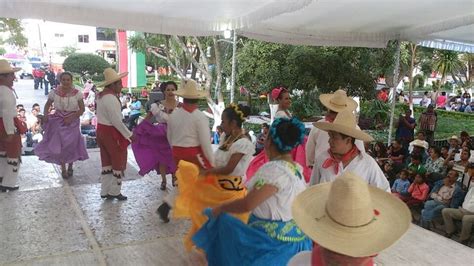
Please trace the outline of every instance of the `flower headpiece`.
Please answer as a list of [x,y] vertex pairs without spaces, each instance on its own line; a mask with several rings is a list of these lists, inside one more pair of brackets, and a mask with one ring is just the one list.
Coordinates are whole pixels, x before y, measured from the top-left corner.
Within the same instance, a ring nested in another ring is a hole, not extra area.
[[237,115],[238,115],[241,120],[241,121],[245,121],[246,120],[245,117],[244,113],[242,112],[238,106],[239,105],[237,105],[233,103],[231,103],[228,107],[232,108]]
[[287,90],[286,88],[282,87],[278,87],[273,89],[272,88],[271,95],[273,101],[274,99],[274,101],[278,99],[278,98],[282,92],[286,92]]
[[[292,119],[284,118],[277,118],[272,124],[269,131],[272,139],[272,142],[276,144],[279,151],[288,152],[290,151],[295,147],[303,143],[305,135],[305,127],[303,123],[301,122],[296,118],[290,118]],[[296,142],[292,144],[284,143],[279,135],[278,136],[277,129],[278,125],[283,122],[289,122],[297,127],[299,131]]]

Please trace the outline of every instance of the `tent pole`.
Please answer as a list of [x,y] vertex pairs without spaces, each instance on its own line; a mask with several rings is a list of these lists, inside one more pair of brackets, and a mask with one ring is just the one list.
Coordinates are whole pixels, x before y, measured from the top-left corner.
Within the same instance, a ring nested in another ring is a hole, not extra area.
[[388,136],[387,145],[389,146],[391,142],[392,136],[393,125],[395,108],[397,96],[396,98],[396,89],[398,85],[399,70],[400,62],[400,43],[402,43],[398,40],[396,40],[396,47],[395,58],[394,71],[393,82],[392,95],[392,99],[390,115],[390,119]]

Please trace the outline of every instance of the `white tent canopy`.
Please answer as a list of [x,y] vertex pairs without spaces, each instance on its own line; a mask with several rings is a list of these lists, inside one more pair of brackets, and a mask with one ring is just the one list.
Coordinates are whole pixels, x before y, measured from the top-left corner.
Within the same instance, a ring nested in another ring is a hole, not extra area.
[[389,40],[407,40],[417,42],[424,41],[447,40],[470,44],[474,44],[474,0],[383,0],[379,1],[369,0],[210,0],[193,1],[189,0],[99,0],[0,0],[0,17],[25,18],[33,18],[61,22],[157,33],[184,35],[219,35],[225,30],[237,30],[239,34],[256,39],[280,43],[314,45],[374,47],[385,47]]

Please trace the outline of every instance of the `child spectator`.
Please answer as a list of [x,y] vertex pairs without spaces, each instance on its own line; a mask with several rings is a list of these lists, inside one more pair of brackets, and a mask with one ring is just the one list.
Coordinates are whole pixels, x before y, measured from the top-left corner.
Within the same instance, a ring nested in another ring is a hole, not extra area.
[[429,187],[426,183],[424,177],[420,174],[416,174],[413,182],[408,189],[409,196],[405,198],[401,199],[405,201],[408,206],[413,206],[421,204],[427,199],[429,191]]
[[415,174],[419,173],[423,175],[425,175],[427,171],[425,167],[422,164],[422,160],[421,155],[417,154],[412,154],[411,157],[411,162],[408,166],[408,171],[410,175],[411,176],[415,176]]
[[382,167],[388,158],[387,149],[383,143],[381,142],[376,142],[376,144],[374,146],[374,151],[372,157],[376,160],[379,165],[380,166]]
[[408,179],[408,171],[404,169],[405,170],[401,170],[400,174],[398,179],[396,179],[391,189],[393,195],[397,196],[401,199],[407,196],[408,196],[408,189],[410,185],[410,181]]

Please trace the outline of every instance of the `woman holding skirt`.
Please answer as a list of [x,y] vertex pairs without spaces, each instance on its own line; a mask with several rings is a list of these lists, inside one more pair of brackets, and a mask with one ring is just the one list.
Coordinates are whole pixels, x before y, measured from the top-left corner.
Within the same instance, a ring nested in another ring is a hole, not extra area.
[[[202,170],[199,174],[199,168],[194,164],[181,160],[178,166],[177,176],[179,184],[179,194],[176,200],[174,208],[174,217],[182,217],[191,218],[192,222],[192,226],[185,240],[185,247],[189,250],[193,245],[191,238],[194,234],[207,220],[207,216],[202,213],[205,208],[217,206],[223,203],[243,198],[246,194],[246,189],[244,186],[244,175],[250,161],[255,151],[254,145],[245,135],[242,129],[242,124],[249,112],[249,108],[239,105],[232,104],[223,111],[222,116],[222,122],[221,126],[225,132],[226,136],[221,145],[214,153],[215,159],[215,167],[208,170]],[[244,222],[248,220],[248,213],[240,213],[235,216]]]
[[[89,158],[88,156],[84,139],[80,131],[80,117],[85,110],[82,93],[73,87],[73,75],[67,71],[60,74],[60,86],[48,95],[48,99],[45,105],[44,110],[45,114],[44,119],[44,135],[42,140],[35,149],[35,154],[42,160],[51,163],[61,165],[62,177],[65,178],[73,176],[73,162],[80,160],[85,160]],[[54,112],[51,112],[52,106],[54,106]]]
[[[174,93],[177,89],[177,84],[171,81],[165,83],[160,87],[166,99],[161,103],[153,103],[147,116],[134,130],[135,141],[132,144],[132,149],[134,153],[136,161],[140,168],[139,174],[142,176],[154,170],[162,176],[162,180],[160,189],[164,191],[167,186],[167,181],[166,174],[173,174],[172,185],[177,186],[175,175],[176,165],[174,161],[171,148],[167,138],[167,123],[169,116],[175,109],[182,105],[176,99]],[[159,123],[157,125],[153,124],[153,120]]]
[[[249,193],[243,198],[220,205],[205,211],[209,219],[192,238],[195,245],[205,251],[209,265],[286,265],[291,258],[300,251],[311,250],[312,242],[299,228],[294,221],[291,209],[292,203],[298,194],[307,188],[302,173],[301,166],[295,164],[290,153],[293,148],[302,143],[305,129],[303,124],[296,119],[280,118],[273,122],[268,136],[265,142],[265,149],[270,161],[260,168],[248,185]],[[232,215],[241,214],[251,212],[248,224],[236,219]]]

